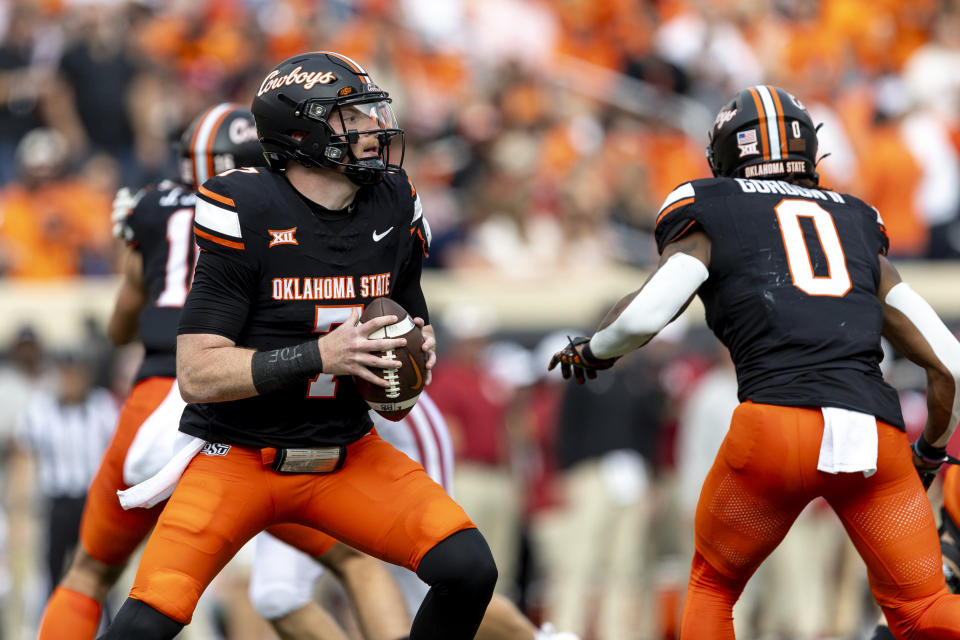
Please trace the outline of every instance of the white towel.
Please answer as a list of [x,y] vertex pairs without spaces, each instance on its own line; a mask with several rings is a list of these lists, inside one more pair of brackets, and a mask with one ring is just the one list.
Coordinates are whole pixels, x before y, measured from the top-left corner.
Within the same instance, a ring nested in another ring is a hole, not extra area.
[[178,385],[175,380],[170,390],[162,402],[140,426],[129,448],[124,461],[123,474],[124,483],[129,486],[133,486],[153,476],[174,456],[180,419],[186,405],[180,394]]
[[183,433],[179,433],[175,446],[176,453],[156,474],[140,483],[125,490],[117,492],[122,507],[126,510],[137,507],[150,508],[168,498],[172,493],[182,474],[194,456],[207,444],[205,440]]
[[821,407],[824,420],[824,428],[817,469],[829,473],[842,473],[863,472],[866,478],[876,473],[878,453],[878,431],[875,417],[864,413],[833,407]]

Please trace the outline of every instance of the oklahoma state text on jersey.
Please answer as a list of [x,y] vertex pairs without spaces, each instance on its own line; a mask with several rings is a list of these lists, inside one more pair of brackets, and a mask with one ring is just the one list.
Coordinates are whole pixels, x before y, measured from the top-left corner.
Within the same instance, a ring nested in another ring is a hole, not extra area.
[[130,242],[141,254],[143,261],[143,277],[147,294],[147,303],[142,309],[139,319],[140,336],[145,348],[145,356],[136,376],[137,381],[150,377],[174,377],[177,322],[190,286],[196,254],[192,228],[196,198],[191,189],[166,181],[153,188],[147,189],[127,219],[127,224],[134,234]]
[[876,295],[880,270],[878,254],[886,254],[889,242],[878,212],[852,195],[795,186],[783,181],[715,178],[684,183],[668,196],[657,217],[656,236],[659,250],[691,230],[702,230],[711,238],[710,276],[697,292],[705,306],[707,324],[729,350],[736,366],[740,401],[792,406],[839,407],[864,412],[903,429],[903,421],[896,391],[883,381],[879,367],[882,306]]
[[[421,263],[429,242],[429,229],[423,218],[419,198],[404,174],[386,176],[380,185],[361,188],[348,211],[331,213],[295,192],[283,173],[249,168],[223,173],[200,186],[194,230],[201,251],[192,288],[180,322],[179,333],[213,333],[227,337],[239,345],[262,351],[299,344],[328,332],[347,319],[353,307],[361,310],[372,298],[387,295],[413,315],[430,321],[420,284]],[[350,379],[321,374],[309,382],[265,395],[236,401],[189,405],[183,414],[181,430],[211,441],[256,447],[309,446],[349,443],[366,433],[371,425],[366,406]]]

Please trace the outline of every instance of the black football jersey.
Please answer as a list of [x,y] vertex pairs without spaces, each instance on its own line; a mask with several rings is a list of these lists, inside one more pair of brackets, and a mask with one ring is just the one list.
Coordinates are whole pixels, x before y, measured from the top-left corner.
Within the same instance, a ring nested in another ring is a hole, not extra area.
[[143,261],[143,276],[147,294],[147,303],[141,311],[139,318],[140,335],[145,349],[145,356],[136,376],[137,381],[153,376],[175,377],[175,353],[178,319],[190,287],[196,255],[196,248],[192,233],[195,199],[192,189],[170,182],[162,182],[154,188],[147,188],[126,220],[132,232],[131,245],[141,253]]
[[[292,187],[283,173],[259,167],[228,171],[204,183],[199,189],[194,231],[200,252],[193,284],[180,321],[179,333],[212,333],[227,337],[238,345],[268,351],[313,340],[347,320],[353,308],[360,310],[374,298],[387,295],[411,314],[430,322],[420,283],[422,259],[429,247],[429,233],[417,194],[405,174],[387,175],[382,183],[360,189],[348,211],[332,213],[309,202]],[[372,427],[367,406],[350,378],[323,374],[275,392],[235,401],[188,405],[181,422],[181,431],[212,441],[254,447],[312,446],[350,443],[365,434]]]
[[656,237],[659,250],[691,230],[703,230],[711,239],[710,275],[697,292],[704,304],[707,324],[730,352],[737,371],[740,400],[787,406],[838,407],[867,413],[903,429],[903,421],[896,391],[883,380],[879,367],[881,352],[882,306],[876,295],[880,276],[879,254],[885,254],[889,244],[879,212],[855,197],[826,190],[801,188],[783,181],[715,178],[687,182],[671,192],[657,216]]

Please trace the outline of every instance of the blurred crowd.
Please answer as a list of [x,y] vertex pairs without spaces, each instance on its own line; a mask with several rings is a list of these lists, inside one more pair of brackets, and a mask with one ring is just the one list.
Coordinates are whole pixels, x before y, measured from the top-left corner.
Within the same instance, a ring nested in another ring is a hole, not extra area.
[[960,257],[960,63],[960,8],[952,0],[486,0],[482,2],[415,0],[221,0],[119,1],[25,0],[0,4],[0,273],[17,279],[106,274],[114,270],[105,215],[117,185],[136,186],[176,173],[172,141],[201,109],[225,98],[247,104],[266,71],[278,61],[303,50],[330,49],[358,59],[391,94],[406,134],[406,168],[417,184],[435,233],[432,268],[479,268],[539,277],[624,263],[646,268],[656,257],[650,233],[660,201],[677,183],[709,174],[702,152],[714,112],[741,87],[756,83],[778,84],[801,97],[821,127],[822,182],[834,189],[854,192],[883,212],[895,257],[940,259]]
[[[868,200],[883,213],[894,259],[960,259],[960,3],[937,0],[246,0],[101,1],[25,0],[0,3],[0,275],[14,280],[109,275],[117,271],[108,215],[115,190],[177,175],[176,141],[187,122],[208,105],[228,98],[246,105],[272,65],[297,52],[327,48],[357,59],[391,95],[406,136],[405,167],[416,184],[434,233],[428,268],[545,279],[626,264],[646,269],[657,261],[651,230],[662,200],[679,182],[710,175],[702,150],[715,112],[742,87],[760,82],[783,86],[804,101],[820,128],[822,184]],[[441,360],[430,392],[450,423],[457,455],[456,495],[489,539],[501,570],[500,588],[532,617],[596,640],[674,638],[692,546],[692,517],[699,489],[736,402],[736,380],[727,357],[703,328],[670,327],[652,346],[623,359],[608,375],[583,388],[563,383],[544,369],[551,353],[589,326],[543,335],[504,328],[487,309],[437,317]],[[26,482],[43,450],[20,418],[36,397],[81,404],[107,389],[119,402],[125,395],[137,354],[109,349],[100,328],[90,321],[82,355],[53,353],[29,328],[19,332],[0,363],[0,450],[6,511],[0,511],[0,638],[27,638],[49,588],[32,559],[50,555],[36,522],[45,519],[45,481]],[[747,590],[737,612],[738,638],[856,638],[878,615],[866,596],[865,573],[829,511],[814,503]],[[919,369],[890,357],[886,375],[899,390],[912,436],[926,419]]]

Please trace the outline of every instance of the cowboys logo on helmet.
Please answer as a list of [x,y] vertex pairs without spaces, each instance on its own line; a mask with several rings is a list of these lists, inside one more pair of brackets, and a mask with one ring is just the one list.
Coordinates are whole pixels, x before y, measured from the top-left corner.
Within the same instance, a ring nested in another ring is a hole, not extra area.
[[264,166],[265,162],[262,149],[259,143],[253,115],[242,105],[231,103],[220,103],[209,108],[193,120],[181,136],[179,147],[181,181],[195,189],[209,178],[230,169],[247,166]]
[[[278,170],[291,160],[308,167],[324,167],[341,171],[357,185],[379,184],[385,172],[399,172],[403,159],[404,137],[393,112],[388,94],[372,82],[368,73],[353,60],[337,53],[322,51],[294,56],[278,65],[266,76],[253,99],[252,108],[264,153],[270,166]],[[393,144],[399,137],[399,149]]]
[[815,170],[818,143],[814,124],[808,112],[799,100],[785,90],[767,85],[757,85],[741,91],[719,111],[710,133],[706,156],[715,177],[771,178],[792,175],[808,177],[816,182],[820,179]]

